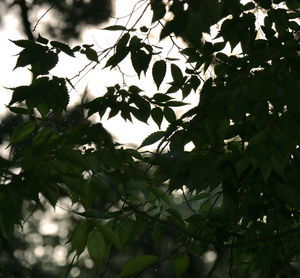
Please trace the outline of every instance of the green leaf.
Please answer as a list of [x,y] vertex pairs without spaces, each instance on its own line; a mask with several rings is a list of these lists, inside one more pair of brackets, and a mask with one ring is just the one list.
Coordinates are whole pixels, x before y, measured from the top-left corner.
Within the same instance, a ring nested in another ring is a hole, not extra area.
[[173,110],[169,107],[164,107],[163,113],[166,120],[170,123],[174,122],[175,120],[176,122],[176,116]]
[[160,129],[161,125],[163,118],[163,112],[161,108],[157,107],[156,107],[151,110],[151,116],[154,121],[158,126]]
[[94,49],[90,48],[87,48],[84,52],[87,58],[90,60],[98,63],[99,62],[98,58],[98,54],[97,53]]
[[33,145],[40,145],[44,143],[50,138],[53,133],[53,132],[52,128],[48,127],[45,128],[39,131],[35,137],[34,137],[33,141]]
[[10,140],[10,145],[11,145],[22,142],[23,141],[29,137],[35,129],[36,127],[36,125],[34,121],[31,121],[20,124],[18,127],[17,125],[17,127],[12,134]]
[[110,227],[102,225],[99,223],[97,223],[97,228],[101,231],[105,238],[107,238],[117,250],[121,250],[122,248],[122,244],[120,239],[116,231],[113,231]]
[[155,83],[157,87],[158,90],[165,76],[166,72],[166,62],[163,60],[159,60],[161,61],[156,61],[154,65],[153,66],[152,71],[152,75]]
[[66,44],[61,42],[55,41],[51,41],[50,44],[54,47],[60,50],[68,55],[72,57],[74,57],[74,55],[73,50],[69,47],[70,46]]
[[90,256],[98,268],[101,269],[102,267],[106,252],[106,248],[104,239],[103,238],[102,234],[98,229],[94,228],[88,235],[87,248]]
[[173,264],[174,269],[176,277],[176,278],[180,278],[182,275],[182,274],[186,272],[189,266],[190,260],[189,261],[189,256],[187,254],[183,254],[174,259]]
[[139,148],[145,147],[145,146],[153,144],[160,140],[160,139],[164,137],[165,133],[164,131],[157,131],[151,134],[146,138],[144,140]]
[[84,250],[86,246],[89,232],[90,228],[89,222],[85,220],[86,221],[81,222],[74,230],[72,234],[71,239],[72,246],[76,252],[77,256],[81,256],[80,255]]
[[123,278],[130,277],[134,275],[136,275],[148,268],[152,266],[158,261],[158,257],[153,255],[141,255],[143,256],[139,256],[133,259],[126,264],[122,271],[116,278]]

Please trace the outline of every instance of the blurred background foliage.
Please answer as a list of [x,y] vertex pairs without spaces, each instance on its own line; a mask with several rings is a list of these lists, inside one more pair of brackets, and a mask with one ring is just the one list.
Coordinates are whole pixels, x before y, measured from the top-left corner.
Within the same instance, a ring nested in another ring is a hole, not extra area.
[[84,28],[90,25],[95,26],[107,21],[113,13],[113,0],[2,0],[0,4],[0,25],[1,23],[1,18],[7,13],[14,13],[19,19],[20,23],[20,28],[29,39],[33,39],[33,31],[36,23],[41,17],[41,13],[38,11],[49,11],[41,24],[44,27],[43,34],[48,37],[52,37],[64,41],[68,41],[71,39],[78,39]]

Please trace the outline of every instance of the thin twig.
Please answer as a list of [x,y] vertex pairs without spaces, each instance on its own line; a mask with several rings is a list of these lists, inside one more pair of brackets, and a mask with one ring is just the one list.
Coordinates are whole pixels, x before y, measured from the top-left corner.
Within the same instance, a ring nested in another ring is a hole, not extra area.
[[183,186],[181,186],[181,190],[182,190],[185,201],[192,212],[196,215],[197,213],[192,207],[188,199],[187,198],[183,188]]
[[51,7],[46,10],[43,14],[37,21],[32,30],[33,33],[36,29],[37,27],[37,26],[43,17],[52,9],[57,5],[53,4]]
[[71,262],[69,266],[68,267],[67,271],[64,278],[67,278],[68,277],[72,267],[74,263],[75,257],[76,259],[77,254],[75,253],[74,257],[73,257]]

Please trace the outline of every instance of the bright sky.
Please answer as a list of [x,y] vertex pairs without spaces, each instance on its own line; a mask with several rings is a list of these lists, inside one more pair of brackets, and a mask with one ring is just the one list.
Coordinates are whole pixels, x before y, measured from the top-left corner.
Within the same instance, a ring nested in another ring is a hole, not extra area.
[[[11,92],[3,87],[14,87],[29,84],[31,77],[29,70],[23,68],[19,68],[12,72],[16,59],[16,55],[21,50],[8,40],[10,39],[14,40],[23,38],[19,31],[19,21],[12,15],[8,15],[3,19],[4,25],[0,31],[1,45],[0,57],[1,61],[0,74],[0,118],[6,113],[5,103],[6,105],[11,97]],[[139,145],[146,136],[157,130],[157,127],[151,119],[148,120],[149,126],[133,119],[133,123],[126,123],[119,117],[114,118],[103,122],[104,126],[116,136],[119,142],[126,143],[134,143]],[[87,85],[94,96],[102,96],[106,91],[106,87],[114,85],[119,82],[122,84],[122,80],[116,69],[111,71],[102,69],[103,65],[100,65],[81,80],[76,86],[77,92],[73,90],[71,93],[71,103],[78,101],[78,97],[84,90]],[[83,33],[83,42],[88,44],[93,43],[96,49],[111,46],[117,39],[120,33],[109,31],[104,31],[99,28],[91,28]],[[60,57],[60,62],[53,73],[59,76],[71,78],[84,66],[87,61],[83,57],[75,59],[63,54]],[[141,80],[137,80],[136,75],[132,69],[129,58],[127,57],[129,64],[122,68],[127,74],[135,77],[129,77],[127,85],[135,84],[146,90],[145,93],[151,95],[157,92],[153,83],[150,69],[146,78],[142,78]],[[134,6],[137,1],[127,0],[116,0],[115,7],[115,16],[119,17],[123,17],[130,14]],[[132,26],[135,22],[143,10],[145,6],[144,4],[132,18],[128,26]],[[152,15],[150,8],[144,18],[146,25],[150,24]],[[42,32],[42,20],[38,26],[36,32]],[[47,20],[51,19],[51,11],[42,19]],[[129,18],[125,18],[116,24],[125,24]],[[154,38],[152,43],[157,44],[158,40]],[[109,26],[116,21],[113,19]],[[40,11],[41,16],[45,11]],[[163,126],[167,126],[166,122]]]

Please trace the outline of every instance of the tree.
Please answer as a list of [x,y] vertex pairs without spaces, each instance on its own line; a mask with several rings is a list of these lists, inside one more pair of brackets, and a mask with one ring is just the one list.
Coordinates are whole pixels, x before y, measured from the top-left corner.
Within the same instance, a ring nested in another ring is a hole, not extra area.
[[[17,0],[13,1],[5,0],[1,3],[3,6],[2,13],[0,12],[3,16],[7,11],[9,12],[18,6],[18,13],[24,32],[28,39],[32,40],[35,38],[33,31],[36,31],[37,25],[33,25],[31,19],[39,8],[46,8],[44,15],[50,12],[52,13],[51,21],[46,22],[44,27],[49,35],[56,38],[64,41],[68,41],[75,38],[78,38],[83,26],[92,25],[98,25],[108,20],[112,13],[112,0],[93,0],[89,1],[79,0],[72,1],[62,0],[41,0],[35,1]],[[35,21],[39,20],[37,17]]]
[[[104,277],[108,273],[120,278],[148,275],[169,277],[224,277],[224,272],[230,277],[299,277],[299,194],[298,183],[300,132],[299,126],[300,90],[299,67],[299,2],[291,0],[259,0],[242,3],[234,0],[170,1],[140,1],[145,7],[133,26],[111,25],[104,30],[120,33],[120,37],[112,47],[97,52],[92,45],[71,46],[39,36],[37,41],[25,40],[12,41],[22,49],[16,63],[16,67],[30,66],[34,77],[30,85],[12,88],[13,94],[7,109],[28,118],[10,134],[10,144],[15,150],[11,159],[1,159],[0,228],[2,235],[12,241],[14,237],[14,225],[22,223],[22,205],[26,201],[42,206],[40,195],[44,196],[53,207],[62,196],[67,196],[75,203],[81,203],[84,212],[72,211],[82,219],[71,234],[70,243],[75,253],[73,265],[86,249],[98,270],[98,277]],[[109,85],[105,94],[81,105],[87,115],[85,122],[64,127],[63,115],[68,109],[68,86],[73,87],[72,80],[51,75],[49,71],[56,66],[59,54],[73,56],[85,54],[91,68],[101,65],[122,70],[122,65],[129,58],[138,77],[152,78],[158,90],[152,96],[146,89],[126,82]],[[88,120],[94,114],[111,118],[119,114],[125,121],[134,118],[146,124],[150,118],[158,125],[158,130],[147,137],[137,149],[126,147],[116,142],[100,122]],[[150,41],[158,28],[161,40],[170,40],[186,64],[180,65]],[[199,92],[199,103],[179,117],[174,111],[176,107],[186,106],[184,99],[193,92]],[[138,26],[147,8],[153,11],[152,23],[148,26]],[[203,258],[208,254],[217,255],[212,265],[207,264]],[[189,44],[182,49],[177,43],[179,37]],[[168,122],[167,129],[161,129],[162,120]],[[215,30],[217,34],[213,39],[206,36]],[[176,194],[181,196],[181,202],[174,201]],[[157,142],[154,153],[149,146]],[[193,145],[191,150],[186,149],[187,144]],[[223,50],[230,45],[231,52]]]

